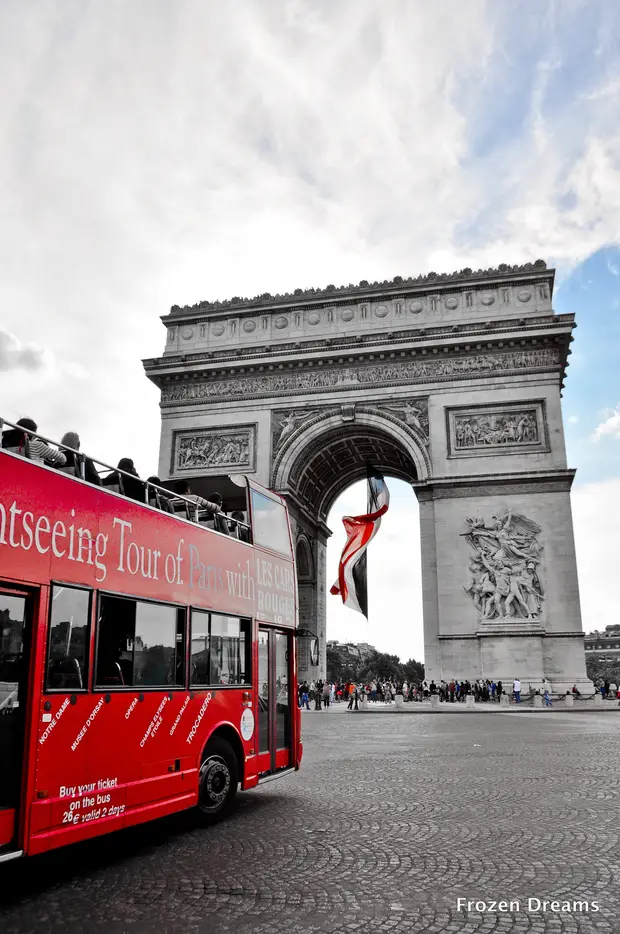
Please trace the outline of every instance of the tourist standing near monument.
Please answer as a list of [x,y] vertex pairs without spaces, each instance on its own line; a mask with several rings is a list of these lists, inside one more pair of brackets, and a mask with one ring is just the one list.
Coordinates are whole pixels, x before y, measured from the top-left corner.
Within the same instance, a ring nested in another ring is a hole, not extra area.
[[513,683],[513,692],[516,704],[520,704],[521,684],[519,678],[516,678]]

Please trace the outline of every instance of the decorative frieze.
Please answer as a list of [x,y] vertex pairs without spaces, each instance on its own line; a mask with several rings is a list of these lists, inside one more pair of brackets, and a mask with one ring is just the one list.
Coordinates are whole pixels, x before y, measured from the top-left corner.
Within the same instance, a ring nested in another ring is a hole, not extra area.
[[471,577],[464,589],[470,596],[477,611],[480,622],[497,619],[505,621],[540,620],[545,598],[543,586],[539,574],[540,557],[543,547],[537,539],[542,528],[535,522],[520,514],[505,508],[487,522],[483,517],[470,517],[466,520],[468,528],[463,534],[474,553],[469,565]]
[[185,382],[162,388],[162,404],[199,401],[211,398],[250,396],[267,396],[272,394],[344,389],[373,385],[378,386],[419,381],[429,382],[462,376],[468,378],[488,376],[502,372],[559,367],[562,363],[559,347],[516,351],[505,351],[413,359],[376,364],[361,364],[356,368],[306,369],[302,371],[227,377],[208,381]]
[[465,408],[452,408],[447,410],[448,452],[451,457],[465,456],[508,454],[535,452],[547,449],[547,433],[543,400],[539,401],[509,404],[498,404]]
[[227,428],[199,429],[174,432],[173,457],[170,474],[199,473],[219,473],[223,471],[240,472],[255,469],[255,425]]

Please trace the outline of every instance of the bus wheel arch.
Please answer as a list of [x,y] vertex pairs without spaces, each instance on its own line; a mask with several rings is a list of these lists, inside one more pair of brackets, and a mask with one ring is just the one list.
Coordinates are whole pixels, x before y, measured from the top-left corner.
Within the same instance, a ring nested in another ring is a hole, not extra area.
[[215,730],[210,736],[202,751],[199,773],[199,790],[198,810],[203,822],[209,824],[217,822],[229,813],[234,805],[239,784],[243,779],[243,748],[238,735],[232,727],[224,725]]

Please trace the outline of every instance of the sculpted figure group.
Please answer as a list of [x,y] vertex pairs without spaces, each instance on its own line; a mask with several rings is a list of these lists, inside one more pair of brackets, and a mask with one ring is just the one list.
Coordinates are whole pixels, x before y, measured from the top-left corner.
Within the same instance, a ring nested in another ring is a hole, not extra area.
[[501,445],[506,444],[529,444],[538,442],[538,428],[534,410],[491,415],[486,414],[475,417],[471,416],[457,416],[455,423],[455,445],[458,449]]
[[182,438],[179,444],[177,456],[177,467],[183,469],[219,466],[240,465],[249,464],[249,436],[239,434],[237,435],[209,436],[198,436],[191,438]]
[[536,523],[517,513],[507,510],[501,514],[493,516],[489,525],[482,517],[467,518],[468,530],[464,535],[475,553],[470,562],[471,578],[464,590],[470,593],[481,620],[504,619],[540,619],[545,596],[538,572],[542,547],[536,538],[541,529]]

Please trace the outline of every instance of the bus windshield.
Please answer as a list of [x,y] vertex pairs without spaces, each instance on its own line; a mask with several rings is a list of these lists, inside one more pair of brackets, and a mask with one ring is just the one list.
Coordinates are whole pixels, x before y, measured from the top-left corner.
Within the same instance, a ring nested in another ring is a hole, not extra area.
[[291,548],[289,530],[285,506],[252,488],[251,493],[254,538],[255,543],[278,552],[287,556],[291,556]]

